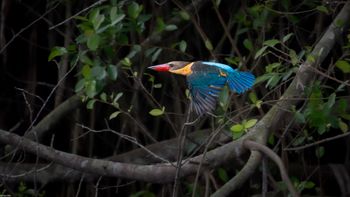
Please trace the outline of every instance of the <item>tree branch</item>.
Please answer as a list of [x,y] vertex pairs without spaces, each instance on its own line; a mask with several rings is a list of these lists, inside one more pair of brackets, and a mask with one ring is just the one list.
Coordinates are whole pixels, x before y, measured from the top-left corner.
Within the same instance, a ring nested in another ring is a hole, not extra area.
[[263,153],[276,163],[276,164],[279,168],[281,175],[282,179],[287,186],[287,187],[289,191],[293,197],[298,197],[299,195],[288,176],[287,170],[286,169],[280,157],[274,152],[266,146],[255,142],[250,140],[247,140],[243,142],[244,147],[251,150],[252,151],[259,151]]

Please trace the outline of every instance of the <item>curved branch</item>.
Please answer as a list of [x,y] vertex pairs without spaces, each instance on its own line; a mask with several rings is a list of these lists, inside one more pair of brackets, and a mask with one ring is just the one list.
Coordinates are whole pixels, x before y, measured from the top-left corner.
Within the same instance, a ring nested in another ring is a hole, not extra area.
[[237,175],[230,180],[223,186],[214,193],[211,197],[218,197],[229,196],[231,192],[241,187],[245,182],[245,181],[249,179],[255,171],[256,169],[259,165],[261,160],[261,156],[260,152],[254,151],[253,150],[248,160],[246,165],[237,173]]
[[250,140],[247,140],[243,142],[244,147],[251,150],[252,151],[259,151],[263,153],[276,163],[276,164],[279,168],[281,175],[282,179],[287,186],[288,189],[293,197],[298,197],[299,195],[297,191],[294,187],[290,179],[289,178],[287,171],[282,161],[278,155],[266,146]]

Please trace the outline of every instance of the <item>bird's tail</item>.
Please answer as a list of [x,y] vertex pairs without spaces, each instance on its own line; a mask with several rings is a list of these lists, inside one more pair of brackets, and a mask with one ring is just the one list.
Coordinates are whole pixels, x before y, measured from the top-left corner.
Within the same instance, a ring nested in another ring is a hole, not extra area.
[[235,70],[237,71],[232,74],[228,75],[228,84],[231,90],[232,90],[238,93],[242,93],[252,87],[255,81],[255,76],[250,72],[244,72]]

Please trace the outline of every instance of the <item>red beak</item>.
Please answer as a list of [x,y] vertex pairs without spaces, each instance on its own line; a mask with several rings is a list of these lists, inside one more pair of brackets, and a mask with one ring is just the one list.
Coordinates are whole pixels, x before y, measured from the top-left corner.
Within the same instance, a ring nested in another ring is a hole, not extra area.
[[160,72],[165,72],[169,71],[170,67],[168,64],[159,64],[161,65],[157,65],[148,67],[150,69]]

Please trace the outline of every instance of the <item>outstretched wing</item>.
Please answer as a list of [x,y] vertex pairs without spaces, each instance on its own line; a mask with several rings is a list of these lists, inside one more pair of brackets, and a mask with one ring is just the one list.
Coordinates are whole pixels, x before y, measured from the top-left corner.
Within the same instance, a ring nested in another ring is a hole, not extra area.
[[187,80],[191,95],[192,101],[191,106],[191,110],[196,112],[196,114],[201,115],[207,112],[211,112],[215,109],[218,97],[220,92],[227,81],[227,75],[221,71],[221,69],[215,67],[204,65],[197,61],[192,67],[193,73],[187,76]]

